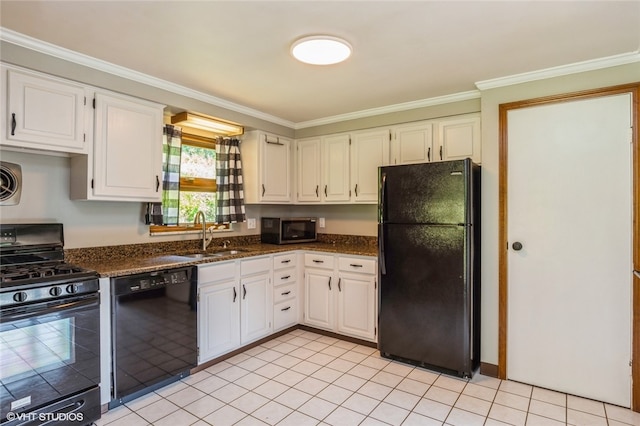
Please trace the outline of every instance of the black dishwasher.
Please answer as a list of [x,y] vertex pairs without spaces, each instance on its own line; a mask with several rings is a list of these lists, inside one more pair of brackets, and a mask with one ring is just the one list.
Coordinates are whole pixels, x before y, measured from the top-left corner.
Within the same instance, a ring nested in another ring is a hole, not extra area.
[[113,398],[109,404],[110,408],[120,405],[138,397],[189,375],[191,369],[197,365],[197,267],[183,267],[141,274],[131,275],[111,279],[112,359],[112,374]]

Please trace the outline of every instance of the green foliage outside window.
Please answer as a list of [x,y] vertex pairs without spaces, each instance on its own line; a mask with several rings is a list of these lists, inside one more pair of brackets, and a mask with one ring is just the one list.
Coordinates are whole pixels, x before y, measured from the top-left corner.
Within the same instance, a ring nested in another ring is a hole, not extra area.
[[[181,167],[180,172],[181,178],[203,178],[209,180],[215,179],[216,175],[216,154],[214,149],[196,146],[183,143],[181,155]],[[212,192],[212,188],[202,188],[206,191],[199,191],[195,189],[184,190],[181,186],[180,194],[179,221],[182,224],[193,224],[197,210],[203,211],[207,222],[215,222],[216,214],[216,193]]]

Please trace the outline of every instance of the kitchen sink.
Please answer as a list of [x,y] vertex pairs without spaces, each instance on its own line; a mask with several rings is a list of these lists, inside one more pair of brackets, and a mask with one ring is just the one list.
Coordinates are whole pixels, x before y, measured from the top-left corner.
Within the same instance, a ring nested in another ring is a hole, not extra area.
[[195,259],[203,259],[221,257],[227,256],[234,255],[250,251],[250,250],[246,249],[242,249],[238,248],[239,249],[230,249],[204,253],[183,254],[179,256]]

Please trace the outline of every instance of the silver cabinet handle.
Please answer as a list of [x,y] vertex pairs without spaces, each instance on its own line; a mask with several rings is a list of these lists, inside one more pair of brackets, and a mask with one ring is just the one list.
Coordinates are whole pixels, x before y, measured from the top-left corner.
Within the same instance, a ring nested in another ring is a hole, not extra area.
[[338,284],[338,288],[341,293],[341,278],[339,278]]
[[246,299],[246,293],[247,293],[245,285],[243,283],[243,300]]
[[329,277],[328,284],[329,290],[333,289],[331,287],[331,277]]
[[235,287],[233,287],[234,296],[233,297],[233,302],[234,304],[237,298],[237,292]]

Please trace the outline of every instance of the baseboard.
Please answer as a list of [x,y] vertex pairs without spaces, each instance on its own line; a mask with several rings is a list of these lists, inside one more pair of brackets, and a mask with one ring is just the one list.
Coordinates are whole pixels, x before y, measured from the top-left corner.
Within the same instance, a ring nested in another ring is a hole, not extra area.
[[499,370],[497,365],[486,363],[481,362],[480,365],[480,373],[486,376],[491,377],[498,378],[498,372]]

